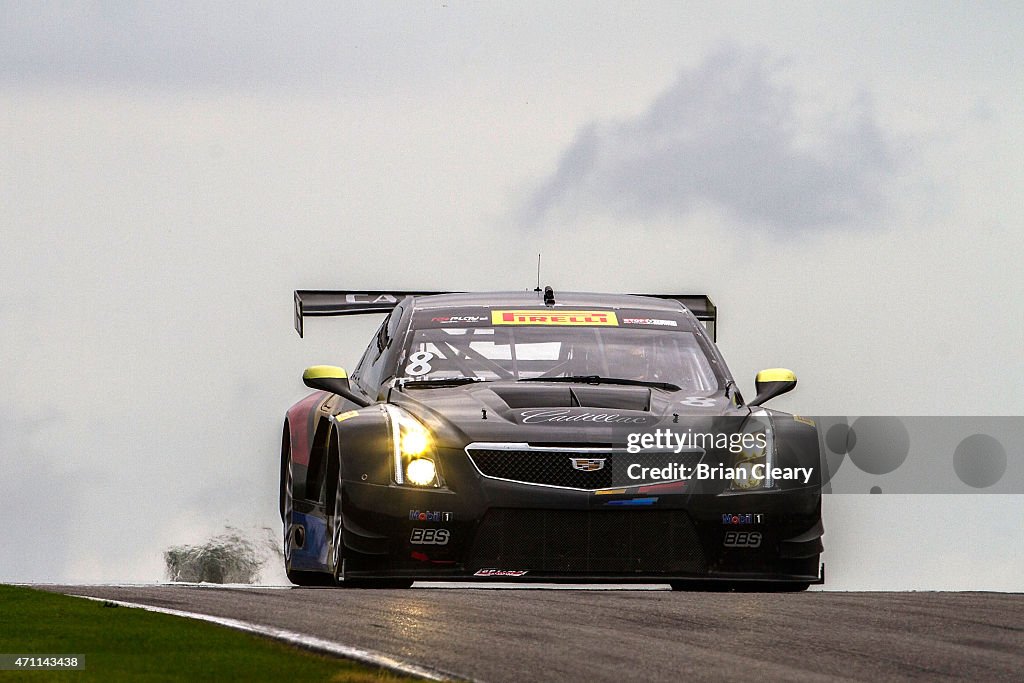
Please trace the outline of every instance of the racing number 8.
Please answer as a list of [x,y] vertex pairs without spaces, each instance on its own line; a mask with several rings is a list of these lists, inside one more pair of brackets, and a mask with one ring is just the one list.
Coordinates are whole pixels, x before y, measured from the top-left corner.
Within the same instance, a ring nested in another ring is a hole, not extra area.
[[409,362],[405,370],[407,375],[412,376],[417,376],[424,375],[430,372],[432,368],[429,362],[434,356],[433,352],[421,351],[409,355]]

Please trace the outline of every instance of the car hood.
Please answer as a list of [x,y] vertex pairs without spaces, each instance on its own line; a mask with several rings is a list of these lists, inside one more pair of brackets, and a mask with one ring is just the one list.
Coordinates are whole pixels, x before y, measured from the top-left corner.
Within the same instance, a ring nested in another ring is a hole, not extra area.
[[406,389],[392,392],[390,400],[418,417],[432,432],[438,445],[459,448],[471,442],[528,442],[621,445],[629,433],[663,428],[735,431],[750,412],[748,408],[735,406],[723,391],[707,396],[696,396],[684,391],[673,392],[649,387],[594,384],[490,382],[459,387]]

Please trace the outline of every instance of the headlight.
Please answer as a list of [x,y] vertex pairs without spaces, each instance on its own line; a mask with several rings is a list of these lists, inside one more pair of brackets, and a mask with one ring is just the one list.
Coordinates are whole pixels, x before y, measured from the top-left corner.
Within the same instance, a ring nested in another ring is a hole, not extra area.
[[731,481],[730,489],[734,491],[751,491],[772,488],[771,470],[774,465],[774,442],[770,419],[766,411],[759,410],[752,413],[745,424],[742,434],[742,449],[736,456],[734,463],[736,477]]
[[386,404],[384,409],[388,417],[391,429],[391,438],[393,453],[395,482],[399,484],[407,483],[418,486],[438,486],[438,478],[435,464],[432,458],[432,438],[427,428],[408,412],[397,406]]
[[420,426],[419,428],[407,430],[401,436],[400,450],[404,456],[417,456],[422,454],[429,448],[430,442],[429,436],[425,429]]
[[406,474],[410,483],[420,486],[427,486],[432,484],[436,477],[436,470],[433,461],[425,458],[415,458],[406,465]]

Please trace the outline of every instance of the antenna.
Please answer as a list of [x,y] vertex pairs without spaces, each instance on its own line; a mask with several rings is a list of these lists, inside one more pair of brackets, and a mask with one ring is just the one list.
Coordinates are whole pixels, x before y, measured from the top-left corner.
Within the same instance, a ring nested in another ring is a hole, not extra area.
[[542,254],[538,253],[537,266],[537,283],[536,287],[534,291],[537,292],[542,292],[540,284],[541,280],[541,255]]

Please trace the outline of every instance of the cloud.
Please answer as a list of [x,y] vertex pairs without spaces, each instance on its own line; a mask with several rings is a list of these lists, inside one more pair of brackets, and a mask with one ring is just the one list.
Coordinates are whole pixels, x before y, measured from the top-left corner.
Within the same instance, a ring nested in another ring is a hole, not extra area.
[[797,231],[857,222],[880,213],[886,204],[885,189],[895,175],[894,142],[875,119],[868,98],[862,97],[845,113],[815,125],[800,114],[808,109],[793,91],[775,83],[765,54],[725,48],[694,69],[682,71],[675,83],[636,118],[606,124],[592,123],[581,130],[561,158],[554,173],[534,191],[521,212],[524,224],[536,226],[560,212],[601,213],[628,218],[679,217],[701,207],[713,206],[746,223]]

